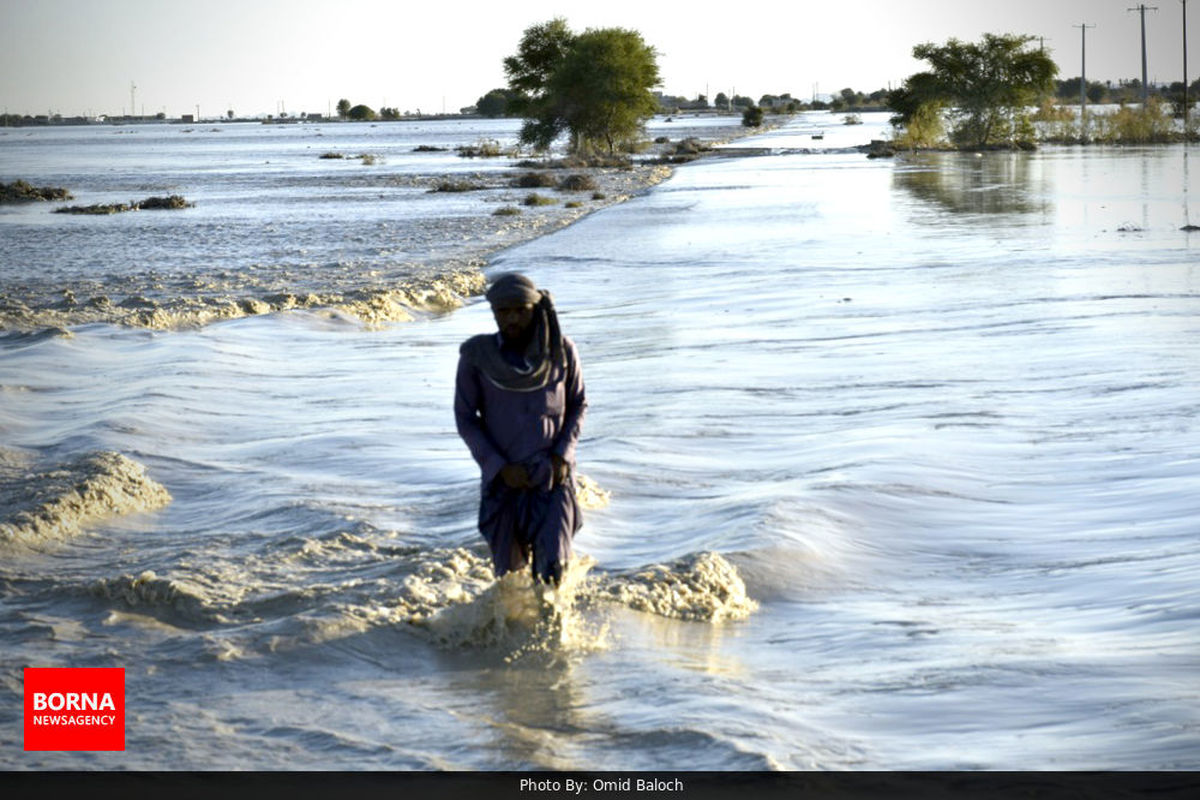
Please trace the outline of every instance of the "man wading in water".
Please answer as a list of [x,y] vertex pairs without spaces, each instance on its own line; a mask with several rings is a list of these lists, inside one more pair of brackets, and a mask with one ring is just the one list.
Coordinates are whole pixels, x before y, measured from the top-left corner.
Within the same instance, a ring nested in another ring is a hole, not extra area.
[[575,491],[575,450],[587,404],[578,355],[574,343],[562,335],[550,294],[539,290],[525,275],[510,273],[500,276],[486,292],[499,332],[473,336],[461,346],[456,379],[455,410],[457,429],[483,473],[478,527],[490,546],[496,577],[531,564],[534,579],[557,587],[571,554],[572,538],[583,522]]

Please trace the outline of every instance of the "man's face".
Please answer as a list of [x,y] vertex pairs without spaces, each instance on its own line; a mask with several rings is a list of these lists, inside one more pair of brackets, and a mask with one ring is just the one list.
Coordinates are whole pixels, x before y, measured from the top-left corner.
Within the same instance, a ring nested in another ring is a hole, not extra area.
[[533,304],[506,303],[506,304],[494,306],[493,312],[499,331],[506,341],[519,342],[524,339],[531,328],[534,316],[534,308]]

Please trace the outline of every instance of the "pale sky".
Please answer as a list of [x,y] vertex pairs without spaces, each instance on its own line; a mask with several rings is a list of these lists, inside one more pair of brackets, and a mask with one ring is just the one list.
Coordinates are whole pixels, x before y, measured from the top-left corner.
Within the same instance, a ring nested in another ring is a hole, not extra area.
[[[801,99],[850,87],[866,92],[894,85],[925,66],[910,57],[918,42],[979,38],[984,32],[1041,35],[1066,79],[1080,74],[1081,22],[1097,26],[1087,30],[1087,76],[1091,81],[1141,77],[1140,21],[1129,0],[839,0],[720,3],[672,0],[605,0],[577,3],[536,0],[21,0],[0,0],[0,111],[24,114],[121,114],[130,107],[130,84],[137,84],[134,113],[219,115],[232,108],[239,116],[329,111],[341,97],[373,107],[392,106],[404,111],[453,112],[505,83],[502,65],[528,26],[562,15],[576,32],[593,26],[637,29],[658,52],[664,92],[676,95],[789,93]],[[1181,0],[1156,0],[1157,12],[1146,12],[1150,81],[1170,82],[1183,79]],[[1200,56],[1200,2],[1193,2],[1189,17],[1189,62]],[[1200,76],[1200,66],[1189,63],[1189,81]]]

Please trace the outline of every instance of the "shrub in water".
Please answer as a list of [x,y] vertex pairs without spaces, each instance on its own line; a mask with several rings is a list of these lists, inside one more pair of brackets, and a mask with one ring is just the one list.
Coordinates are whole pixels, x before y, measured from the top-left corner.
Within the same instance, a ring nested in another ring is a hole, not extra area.
[[945,142],[945,123],[942,107],[936,103],[927,103],[918,107],[904,126],[902,132],[896,139],[896,146],[903,148],[926,148],[942,146]]
[[76,206],[62,207],[55,209],[55,213],[86,215],[107,215],[131,211],[136,209],[136,205],[114,203],[116,204],[95,204],[87,206]]
[[55,213],[62,213],[88,215],[107,215],[132,211],[143,210],[179,209],[194,207],[194,203],[190,203],[181,196],[174,195],[166,197],[151,197],[144,200],[125,204],[118,203],[108,204],[96,204],[88,206],[76,206],[62,207],[55,209]]
[[1174,138],[1173,121],[1159,98],[1151,97],[1145,108],[1133,108],[1124,106],[1114,113],[1103,115],[1098,114],[1091,118],[1092,130],[1092,138],[1102,142],[1120,144],[1145,143],[1161,143],[1170,141]]
[[743,126],[748,127],[760,127],[763,123],[763,110],[757,106],[750,106],[744,110],[742,121]]
[[536,193],[531,193],[525,197],[523,203],[527,206],[539,206],[552,205],[558,203],[555,199],[542,196]]
[[505,154],[499,142],[493,139],[481,139],[473,145],[468,145],[458,146],[456,149],[461,157],[499,157]]
[[513,181],[513,185],[520,188],[544,188],[553,187],[556,183],[554,177],[547,173],[543,172],[529,172],[520,176]]
[[445,180],[436,184],[430,191],[433,192],[447,192],[452,193],[476,191],[486,188],[482,185],[473,183],[466,181]]
[[590,176],[582,174],[572,174],[566,178],[559,184],[559,188],[568,191],[586,191],[597,189],[595,182]]
[[17,203],[52,200],[69,200],[74,198],[65,188],[49,187],[35,187],[23,180],[19,179],[10,184],[0,184],[0,203]]
[[195,206],[180,195],[172,195],[165,197],[150,197],[135,205],[140,209],[181,209]]

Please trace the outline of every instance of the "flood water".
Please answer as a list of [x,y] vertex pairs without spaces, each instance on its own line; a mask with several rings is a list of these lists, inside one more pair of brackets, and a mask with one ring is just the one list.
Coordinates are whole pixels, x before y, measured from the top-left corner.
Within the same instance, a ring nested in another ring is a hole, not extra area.
[[[0,568],[0,761],[9,769],[897,770],[1200,769],[1200,354],[1200,233],[1189,232],[1200,173],[1185,147],[1045,148],[1035,153],[935,154],[873,160],[846,148],[874,132],[834,128],[818,147],[810,133],[831,118],[817,114],[737,144],[774,149],[769,155],[701,159],[645,194],[494,257],[487,272],[520,269],[554,294],[564,331],[579,345],[590,400],[578,468],[611,497],[587,513],[576,548],[593,562],[566,634],[523,655],[481,633],[490,597],[475,520],[479,473],[454,430],[451,402],[458,343],[493,326],[486,302],[377,329],[313,312],[283,312],[170,333],[90,324],[63,336],[11,332],[0,336],[0,442],[41,466],[104,450],[124,454],[171,494],[170,504],[89,524],[67,535],[6,541]],[[124,666],[128,741],[121,753],[21,753],[22,668],[33,666]],[[714,594],[744,584],[745,612],[712,619],[644,610],[621,592],[658,564],[656,591],[705,574],[699,563],[720,568],[704,588]],[[143,269],[104,240],[69,251],[114,268]],[[51,218],[21,224],[50,240],[75,223]],[[72,154],[101,180],[111,154]]]

